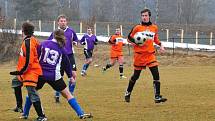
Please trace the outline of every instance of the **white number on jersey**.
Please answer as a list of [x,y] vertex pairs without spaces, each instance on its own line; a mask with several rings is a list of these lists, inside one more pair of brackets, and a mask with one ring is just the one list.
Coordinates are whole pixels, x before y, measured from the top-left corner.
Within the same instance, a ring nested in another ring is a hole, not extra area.
[[58,56],[59,58],[59,53],[58,52],[54,50],[50,50],[49,48],[45,48],[45,54],[43,60],[43,61],[49,63],[47,64],[55,65],[57,62]]

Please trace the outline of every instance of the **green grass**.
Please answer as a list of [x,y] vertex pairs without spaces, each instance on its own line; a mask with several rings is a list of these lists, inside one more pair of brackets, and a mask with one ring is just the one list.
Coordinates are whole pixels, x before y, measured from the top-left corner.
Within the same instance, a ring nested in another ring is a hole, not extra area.
[[[127,87],[128,79],[119,79],[118,64],[103,74],[101,71],[101,65],[97,67],[92,66],[94,62],[89,68],[87,77],[81,77],[78,72],[77,87],[75,91],[75,96],[85,112],[91,112],[94,116],[93,121],[215,121],[215,84],[214,77],[215,68],[214,64],[202,65],[183,65],[165,64],[160,66],[161,86],[161,93],[169,100],[165,103],[155,104],[153,100],[153,93],[152,78],[148,69],[142,72],[140,79],[137,81],[132,94],[130,103],[124,103],[124,92]],[[15,69],[15,64],[7,63],[0,66],[0,74],[1,78],[0,85],[0,120],[5,121],[22,121],[18,118],[21,114],[12,112],[11,110],[15,105],[15,98],[10,85],[12,77],[7,73]],[[50,86],[46,85],[43,89],[39,91],[44,109],[49,121],[79,121],[79,120],[74,111],[69,106],[66,100],[61,98],[61,104],[56,104],[53,97],[54,92]],[[125,63],[125,76],[130,77],[133,72],[133,68],[130,63]],[[77,55],[82,55],[76,59],[78,66],[79,72],[81,68],[81,63],[83,63],[83,55],[78,51]],[[30,113],[29,121],[33,121],[37,117],[33,107]],[[103,65],[106,63],[104,61],[94,60]],[[26,89],[23,87],[24,95],[26,94]],[[163,57],[161,57],[160,61],[164,61]],[[101,53],[104,51],[100,51],[96,53]],[[132,59],[132,57],[125,57]],[[105,57],[101,57],[105,60]]]

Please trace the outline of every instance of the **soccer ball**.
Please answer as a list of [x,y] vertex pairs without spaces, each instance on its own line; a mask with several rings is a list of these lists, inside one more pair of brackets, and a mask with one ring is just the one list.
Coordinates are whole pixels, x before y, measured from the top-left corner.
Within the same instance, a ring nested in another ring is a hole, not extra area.
[[142,46],[147,39],[147,37],[144,33],[140,32],[137,32],[134,36],[134,41],[135,39],[134,43],[138,45]]

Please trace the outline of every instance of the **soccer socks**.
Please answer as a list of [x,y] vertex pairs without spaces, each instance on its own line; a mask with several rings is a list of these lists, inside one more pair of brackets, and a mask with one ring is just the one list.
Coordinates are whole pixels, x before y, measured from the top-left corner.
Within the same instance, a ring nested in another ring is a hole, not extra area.
[[33,105],[36,111],[38,116],[41,117],[45,117],[45,113],[44,115],[42,108],[41,103],[40,101],[35,101],[37,102],[33,102]]
[[60,97],[60,92],[56,91],[55,93],[55,97]]
[[89,64],[85,63],[87,64],[84,64],[82,68],[82,72],[86,72],[87,68],[88,70]]
[[123,76],[123,65],[119,65],[119,68],[120,76]]
[[24,107],[23,116],[24,116],[28,117],[29,115],[30,110],[32,103],[29,97],[30,96],[26,96],[25,106]]
[[17,86],[19,87],[14,87],[14,91],[16,99],[17,106],[18,108],[22,108],[23,99],[22,98],[22,93],[21,86]]
[[111,64],[107,64],[105,68],[105,70],[113,66]]
[[68,100],[68,102],[70,105],[75,111],[78,116],[80,116],[84,114],[84,113],[81,108],[79,104],[78,104],[76,99],[74,98],[72,98]]
[[155,97],[160,95],[160,84],[159,80],[154,80],[153,83],[154,89]]
[[136,82],[136,81],[137,80],[133,81],[130,79],[127,89],[127,92],[131,93]]
[[72,95],[74,93],[75,85],[76,87],[76,82],[70,82],[69,80],[69,90],[71,93]]

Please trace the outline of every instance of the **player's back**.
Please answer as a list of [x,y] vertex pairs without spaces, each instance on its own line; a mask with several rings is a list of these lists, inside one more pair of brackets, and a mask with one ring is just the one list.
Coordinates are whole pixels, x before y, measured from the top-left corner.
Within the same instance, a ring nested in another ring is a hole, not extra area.
[[41,43],[41,46],[39,50],[40,58],[40,64],[42,68],[43,72],[43,75],[45,79],[52,80],[57,80],[61,78],[60,69],[62,59],[63,49],[61,48],[60,47],[55,39],[51,39],[53,40],[46,40]]

